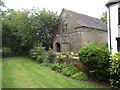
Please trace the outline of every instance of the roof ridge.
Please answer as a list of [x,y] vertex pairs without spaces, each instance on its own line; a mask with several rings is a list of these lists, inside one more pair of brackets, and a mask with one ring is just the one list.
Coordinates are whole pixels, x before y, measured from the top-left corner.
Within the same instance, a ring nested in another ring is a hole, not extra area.
[[70,12],[70,10],[63,8],[63,10],[67,11],[74,20],[80,25],[81,25],[73,16]]
[[64,8],[63,10],[67,12],[71,17],[72,18],[81,26],[89,27],[97,29],[106,30],[107,30],[106,25],[104,22],[97,18],[90,16],[84,14],[78,13],[74,11],[69,10]]
[[80,13],[70,10],[64,8],[64,10],[66,10],[70,12],[72,12],[78,14],[89,17],[100,20],[101,19],[99,19],[95,17],[90,16],[85,14]]

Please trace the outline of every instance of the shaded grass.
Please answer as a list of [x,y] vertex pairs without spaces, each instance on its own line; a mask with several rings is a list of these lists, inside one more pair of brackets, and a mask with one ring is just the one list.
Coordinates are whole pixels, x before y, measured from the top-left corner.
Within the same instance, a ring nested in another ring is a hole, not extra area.
[[3,78],[2,82],[3,88],[101,88],[101,86],[98,86],[89,82],[82,81],[78,81],[62,75],[53,71],[48,67],[44,66],[41,64],[37,63],[26,57],[15,57],[11,58],[4,58],[2,64],[2,71],[3,69],[2,78]]

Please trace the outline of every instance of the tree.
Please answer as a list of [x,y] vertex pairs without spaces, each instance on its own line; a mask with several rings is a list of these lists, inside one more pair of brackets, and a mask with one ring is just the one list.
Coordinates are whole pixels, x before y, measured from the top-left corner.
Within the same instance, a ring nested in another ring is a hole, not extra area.
[[[18,53],[23,51],[20,50],[24,47],[21,46],[22,40],[23,34],[24,36],[24,31],[29,29],[29,25],[25,25],[28,23],[28,17],[27,19],[28,13],[25,11],[15,11],[11,9],[7,12],[7,13],[2,21],[3,25],[2,34],[3,39],[2,40],[3,47],[9,47],[14,51],[12,52]],[[10,44],[7,44],[8,43]]]
[[55,27],[58,23],[58,18],[57,14],[52,12],[48,10],[42,9],[44,10],[39,10],[39,8],[37,13],[35,9],[34,10],[34,14],[32,15],[34,15],[32,19],[31,28],[32,28],[34,33],[33,36],[35,39],[36,37],[36,41],[34,42],[42,42],[43,44],[47,49],[51,46],[52,42],[53,31]]
[[103,12],[101,16],[100,20],[107,24],[107,11],[105,12]]
[[12,48],[12,49],[15,53],[19,51],[21,54],[21,52],[28,53],[30,49],[34,46],[35,43],[43,43],[43,46],[45,46],[47,50],[48,49],[52,43],[52,38],[53,34],[52,33],[57,23],[57,18],[58,18],[57,14],[52,12],[48,10],[42,9],[44,10],[36,9],[35,8],[31,10],[20,10],[16,11],[11,9],[9,10],[8,11],[2,21],[3,21],[3,28],[2,32],[3,38],[2,43],[3,41],[3,47],[8,47]]

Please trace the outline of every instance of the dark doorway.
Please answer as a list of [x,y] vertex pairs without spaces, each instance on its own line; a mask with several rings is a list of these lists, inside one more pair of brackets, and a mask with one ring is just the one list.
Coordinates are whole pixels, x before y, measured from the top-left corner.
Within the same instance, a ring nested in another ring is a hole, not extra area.
[[57,52],[61,52],[61,48],[60,43],[57,42],[56,45],[56,50]]

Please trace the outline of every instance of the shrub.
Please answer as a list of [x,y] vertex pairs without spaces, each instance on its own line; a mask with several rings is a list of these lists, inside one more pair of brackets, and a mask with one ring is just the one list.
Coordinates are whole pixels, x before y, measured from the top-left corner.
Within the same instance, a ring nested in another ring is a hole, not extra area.
[[61,64],[59,63],[55,63],[53,64],[52,65],[52,70],[59,72],[62,72],[62,68],[63,68]]
[[63,66],[62,73],[66,76],[70,77],[77,80],[85,80],[87,78],[86,74],[82,71],[80,70],[82,69],[79,69],[72,64],[63,64]]
[[63,74],[69,77],[78,72],[79,72],[79,69],[72,65],[64,68],[63,67],[62,73],[63,71]]
[[1,51],[2,51],[2,56],[5,57],[12,55],[11,54],[11,49],[8,47],[3,47]]
[[73,79],[79,80],[83,80],[87,79],[87,76],[84,72],[80,71],[76,73],[71,76]]
[[99,81],[109,81],[109,72],[107,71],[108,69],[110,64],[109,63],[110,52],[109,51],[105,44],[95,43],[91,44],[90,44],[81,48],[78,53],[79,55],[79,60],[85,67],[85,71],[86,71],[88,75],[94,79],[95,79]]
[[41,43],[36,45],[33,47],[34,48],[30,50],[30,54],[31,58],[32,58],[36,61],[40,62],[41,63],[45,62],[49,62],[49,55],[50,57],[49,53],[45,50],[45,48],[44,46],[43,48]]
[[112,86],[112,87],[116,88],[120,88],[120,52],[115,53],[117,54],[111,55],[110,59],[109,63],[110,61],[110,68],[108,69],[110,73],[111,77],[110,81]]

